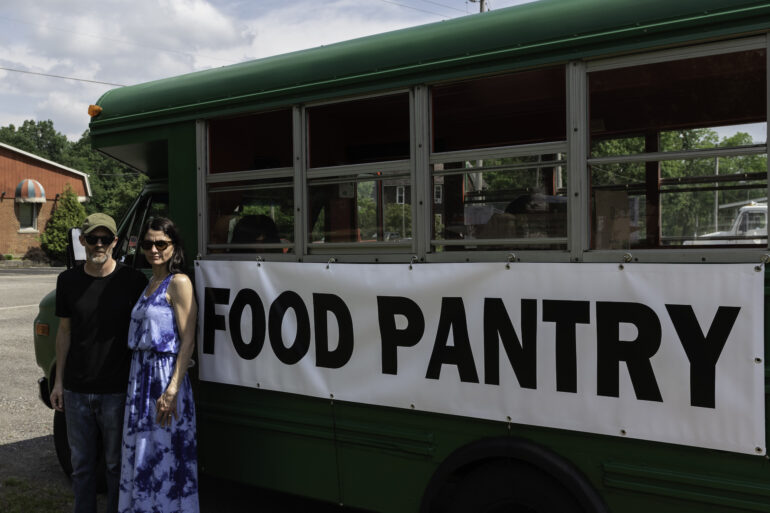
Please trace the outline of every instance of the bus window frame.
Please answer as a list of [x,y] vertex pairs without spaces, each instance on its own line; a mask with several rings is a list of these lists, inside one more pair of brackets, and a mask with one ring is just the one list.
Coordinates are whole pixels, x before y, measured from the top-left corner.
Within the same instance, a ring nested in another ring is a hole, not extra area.
[[[474,172],[470,168],[435,171],[434,165],[454,162],[523,157],[541,157],[548,154],[561,155],[561,157],[551,161],[540,160],[536,162],[518,164],[514,166],[523,170],[538,169],[546,167],[562,167],[567,171],[569,159],[567,141],[552,142],[458,151],[435,153],[431,155],[429,172],[431,181],[434,177],[463,174]],[[467,250],[451,251],[449,255],[444,255],[445,251],[433,252],[431,260],[440,261],[455,261],[459,258],[477,260],[500,260],[512,253],[527,253],[527,259],[540,257],[549,260],[545,255],[552,256],[561,253],[561,261],[566,257],[567,249],[555,247],[551,249],[531,249],[515,247],[516,244],[528,245],[537,244],[564,244],[569,247],[568,236],[551,238],[501,238],[479,239],[429,239],[430,248],[437,246],[449,247],[470,246],[497,246],[512,245],[507,249],[481,250]],[[485,254],[492,254],[491,258],[479,258]],[[565,222],[569,226],[569,211]],[[490,170],[481,169],[482,173]]]
[[[296,246],[295,242],[255,244],[239,244],[235,243],[217,244],[210,241],[208,200],[210,193],[244,190],[262,190],[291,187],[296,190],[296,184],[294,180],[295,172],[294,167],[285,167],[214,173],[209,173],[208,164],[208,119],[197,122],[199,175],[199,195],[198,206],[201,222],[199,222],[199,253],[210,259],[243,260],[245,254],[250,258],[263,258],[267,256],[272,260],[294,261]],[[263,183],[267,180],[283,179],[291,181],[279,183]],[[295,207],[294,216],[294,233],[296,238],[297,211]],[[229,251],[224,253],[213,253],[212,250],[222,250]],[[287,253],[273,251],[287,249]],[[217,186],[227,182],[228,186]],[[233,185],[238,181],[243,185]],[[265,112],[276,110],[272,109]]]
[[[768,143],[743,146],[687,150],[671,152],[654,152],[629,155],[615,155],[607,157],[590,157],[589,113],[588,108],[589,100],[588,77],[591,72],[617,70],[639,66],[756,50],[765,50],[766,61],[765,72],[766,79],[765,94],[770,108],[770,35],[752,36],[712,43],[697,44],[669,49],[588,61],[583,66],[584,100],[583,125],[586,129],[584,145],[585,159],[581,170],[585,193],[583,199],[585,217],[580,236],[581,247],[579,260],[585,262],[597,262],[683,263],[692,262],[721,263],[760,262],[770,247],[770,240],[767,245],[750,248],[709,248],[705,246],[696,246],[691,249],[656,248],[634,249],[593,249],[590,245],[591,227],[590,166],[597,164],[645,162],[745,155],[768,154]],[[767,197],[770,197],[770,180],[768,180]],[[770,177],[770,158],[766,169]],[[767,140],[767,115],[766,111],[765,115],[766,135]]]
[[[294,167],[209,174],[207,168],[208,141],[206,135],[207,120],[198,120],[199,210],[202,220],[209,220],[206,206],[208,186],[224,180],[293,176],[295,237],[293,254],[265,255],[265,259],[314,262],[326,262],[332,257],[341,262],[408,262],[416,258],[418,262],[460,262],[509,261],[513,253],[515,261],[548,262],[639,262],[657,263],[717,262],[757,262],[770,250],[770,245],[751,248],[710,248],[705,246],[683,249],[591,249],[591,188],[590,165],[600,163],[695,158],[707,155],[722,156],[767,153],[768,143],[749,146],[601,157],[590,157],[589,98],[588,78],[591,72],[761,49],[765,50],[768,63],[766,67],[768,106],[770,106],[770,44],[768,34],[706,43],[692,44],[656,51],[638,52],[607,58],[564,62],[567,99],[566,141],[559,141],[438,153],[431,152],[431,112],[430,87],[448,82],[444,80],[366,94],[339,97],[292,105]],[[512,156],[537,153],[561,153],[566,155],[567,197],[567,249],[482,251],[470,250],[434,252],[433,245],[440,242],[431,238],[433,183],[432,165],[458,157],[469,158]],[[372,168],[408,170],[411,187],[412,243],[370,242],[327,243],[323,248],[307,243],[309,188],[313,181],[325,177],[353,175]],[[318,106],[405,93],[409,94],[410,140],[410,159],[360,164],[310,168],[308,157],[309,134],[307,109]],[[243,254],[208,254],[207,222],[199,224],[199,251],[209,259],[243,259]],[[448,81],[463,81],[484,75],[469,74]],[[507,68],[503,74],[519,71]],[[264,111],[277,109],[272,105]],[[770,198],[770,179],[767,192]]]
[[[300,110],[302,134],[302,150],[295,153],[295,162],[301,162],[300,176],[295,175],[295,183],[302,181],[302,204],[303,228],[301,238],[304,249],[302,260],[309,262],[327,262],[332,258],[340,262],[400,262],[408,259],[417,252],[418,225],[421,221],[421,214],[415,203],[422,197],[418,193],[415,158],[415,146],[416,126],[421,115],[417,111],[417,87],[388,90],[376,93],[343,97],[307,103]],[[411,188],[410,202],[412,221],[411,231],[412,235],[410,242],[389,242],[385,241],[365,242],[334,242],[319,244],[309,242],[308,234],[312,228],[309,224],[309,190],[313,183],[324,179],[349,177],[353,178],[363,173],[372,173],[377,171],[390,172],[402,172],[404,176],[408,177]],[[311,168],[308,151],[310,142],[309,121],[308,109],[316,107],[394,96],[400,94],[408,94],[409,106],[409,132],[410,154],[408,159],[392,160]],[[299,233],[295,243],[300,242]]]

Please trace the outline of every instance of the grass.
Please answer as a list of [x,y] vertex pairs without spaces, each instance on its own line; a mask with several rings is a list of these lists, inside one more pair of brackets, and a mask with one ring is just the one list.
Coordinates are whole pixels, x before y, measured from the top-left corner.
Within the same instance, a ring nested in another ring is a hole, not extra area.
[[0,511],[4,513],[67,513],[72,511],[73,504],[72,495],[69,490],[47,485],[34,485],[28,481],[16,478],[6,478],[0,482]]

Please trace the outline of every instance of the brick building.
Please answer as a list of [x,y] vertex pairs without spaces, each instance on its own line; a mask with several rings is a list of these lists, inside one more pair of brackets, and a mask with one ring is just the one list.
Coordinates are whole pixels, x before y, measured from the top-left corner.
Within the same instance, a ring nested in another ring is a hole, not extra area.
[[58,199],[68,183],[81,202],[85,202],[91,195],[90,185],[86,174],[50,161],[5,144],[0,143],[0,255],[11,254],[17,257],[23,257],[30,249],[40,248],[39,235],[44,229],[56,205]]

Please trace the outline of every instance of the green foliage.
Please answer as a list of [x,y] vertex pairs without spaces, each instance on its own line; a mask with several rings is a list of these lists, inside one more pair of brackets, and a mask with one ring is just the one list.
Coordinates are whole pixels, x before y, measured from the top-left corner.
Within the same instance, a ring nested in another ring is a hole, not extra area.
[[6,260],[13,260],[13,258],[14,258],[12,254],[6,254],[2,257]]
[[136,172],[114,160],[106,157],[91,148],[90,134],[87,130],[78,142],[71,144],[65,159],[65,165],[88,173],[92,190],[92,196],[86,207],[88,214],[99,212],[106,213],[117,220],[121,218],[134,199],[138,196],[148,179],[146,175]]
[[77,196],[68,184],[63,192],[60,196],[54,211],[46,226],[45,230],[40,237],[41,245],[44,251],[52,258],[60,261],[64,261],[67,244],[67,231],[71,228],[80,226],[86,215],[85,208],[79,202]]
[[43,158],[59,163],[63,162],[70,143],[64,135],[56,131],[51,120],[42,121],[26,120],[21,127],[16,127],[12,124],[6,127],[0,127],[0,141]]
[[[716,182],[700,182],[694,185],[665,185],[667,193],[660,195],[661,234],[674,243],[707,233],[726,229],[730,226],[741,203],[764,198],[766,194],[766,174],[767,159],[766,155],[746,155],[732,157],[688,159],[660,161],[660,175],[662,179],[713,177],[722,179],[729,175],[737,175],[733,181],[721,182],[719,191],[707,190],[710,185],[717,186]],[[716,131],[707,128],[661,132],[658,151],[667,152],[722,147],[733,147],[753,144],[751,135],[739,132],[720,141]],[[639,208],[644,209],[645,163],[627,163],[594,165],[591,169],[592,186],[623,185],[628,187],[629,195],[639,197]],[[621,156],[645,153],[645,141],[643,137],[630,137],[599,141],[592,144],[591,157]],[[745,179],[739,175],[757,173],[763,178],[755,179]],[[638,216],[640,223],[640,231],[643,235],[644,212],[640,211]],[[733,208],[723,208],[730,204],[736,204]],[[703,188],[702,192],[694,189]]]
[[293,229],[294,231],[293,217],[291,209],[284,209],[279,206],[273,205],[257,204],[243,205],[243,215],[263,215],[272,219],[275,223],[278,233],[280,237],[289,239],[293,238]]
[[361,240],[373,240],[377,238],[377,220],[375,190],[375,181],[368,182],[360,182],[357,187],[357,207],[358,225],[360,232]]
[[385,212],[385,232],[390,232],[399,234],[399,238],[408,238],[412,236],[411,230],[412,226],[411,213],[411,205],[407,204],[401,204],[391,203],[386,205]]

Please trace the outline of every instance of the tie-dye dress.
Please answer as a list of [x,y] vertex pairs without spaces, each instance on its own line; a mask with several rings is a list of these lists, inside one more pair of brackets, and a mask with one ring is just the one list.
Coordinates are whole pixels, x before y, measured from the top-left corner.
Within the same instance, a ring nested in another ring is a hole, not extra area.
[[133,351],[125,410],[119,504],[120,513],[171,513],[175,512],[194,513],[199,511],[198,492],[195,411],[189,378],[186,374],[177,394],[178,421],[172,417],[171,426],[162,427],[156,421],[156,401],[165,390],[173,374],[181,342],[174,312],[166,297],[167,289],[173,275],[169,275],[148,298],[143,293],[132,312],[128,341],[129,346]]

